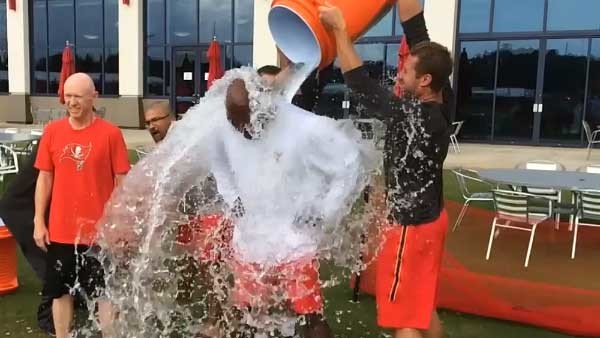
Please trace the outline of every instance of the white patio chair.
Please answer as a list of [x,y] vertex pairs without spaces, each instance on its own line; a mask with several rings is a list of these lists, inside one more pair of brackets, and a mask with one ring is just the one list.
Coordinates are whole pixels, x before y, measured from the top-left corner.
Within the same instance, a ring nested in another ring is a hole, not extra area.
[[590,157],[592,148],[594,144],[596,144],[600,143],[600,138],[598,138],[599,132],[600,134],[600,129],[597,129],[592,132],[592,131],[588,123],[584,120],[583,119],[582,123],[584,130],[587,142],[588,142],[587,151],[587,155],[586,159],[587,161]]
[[18,128],[4,128],[3,131],[4,133],[11,134],[16,134],[20,131],[19,130]]
[[455,153],[460,153],[460,149],[457,137],[463,125],[464,121],[455,121],[457,122],[453,122],[452,126],[454,127],[454,132],[450,135],[450,139]]
[[[541,213],[531,210],[529,202],[533,199],[539,199],[539,197],[531,194],[515,191],[494,189],[496,190],[492,190],[496,214],[493,220],[486,256],[486,260],[489,260],[493,242],[496,236],[496,228],[504,228],[522,231],[530,232],[530,238],[525,260],[524,266],[528,267],[531,252],[536,230],[538,225],[551,217],[551,213]],[[548,204],[547,210],[552,210],[552,200],[545,200]]]
[[17,154],[11,147],[4,145],[0,145],[0,182],[4,182],[4,176],[10,174],[15,174],[19,172],[19,166]]
[[576,192],[579,201],[577,214],[575,218],[574,230],[571,259],[575,258],[576,247],[578,234],[578,230],[579,226],[596,227],[600,228],[600,191],[594,190],[581,190]]
[[[562,192],[559,190],[548,188],[542,188],[527,186],[525,187],[519,187],[520,190],[540,197],[553,200],[553,208],[552,213],[555,217],[555,227],[558,231],[560,224],[560,218],[561,214],[569,214],[570,229],[573,223],[575,210],[575,206],[572,204],[562,202]],[[542,160],[532,160],[516,165],[517,169],[537,170],[558,171],[564,171],[566,167],[562,164],[554,161]],[[533,208],[537,208],[534,205]]]
[[[460,169],[458,170],[452,170],[456,177],[461,194],[464,200],[464,204],[452,229],[453,232],[459,227],[465,215],[471,202],[493,202],[493,196],[491,190],[495,187],[490,183],[479,178],[476,171],[465,169]],[[477,183],[484,184],[489,190],[481,192],[472,192],[468,183]]]

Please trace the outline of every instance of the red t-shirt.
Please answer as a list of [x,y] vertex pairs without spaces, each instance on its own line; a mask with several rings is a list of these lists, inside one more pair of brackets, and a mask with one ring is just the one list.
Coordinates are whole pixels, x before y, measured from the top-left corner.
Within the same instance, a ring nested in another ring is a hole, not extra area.
[[67,244],[93,244],[96,232],[96,223],[102,215],[103,209],[113,190],[116,175],[127,173],[130,168],[127,149],[121,131],[115,126],[100,118],[95,118],[91,125],[81,130],[74,130],[66,117],[48,124],[40,141],[35,167],[39,170],[53,172],[54,178],[51,199],[49,226],[50,241]]

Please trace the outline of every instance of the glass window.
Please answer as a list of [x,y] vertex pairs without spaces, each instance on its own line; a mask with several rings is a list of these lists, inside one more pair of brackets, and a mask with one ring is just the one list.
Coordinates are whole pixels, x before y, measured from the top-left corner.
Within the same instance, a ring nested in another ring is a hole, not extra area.
[[493,31],[496,32],[514,32],[539,31],[543,31],[543,24],[545,0],[503,0],[501,1],[495,1]]
[[9,91],[8,80],[8,52],[5,48],[4,50],[0,50],[0,92],[6,93]]
[[547,30],[555,31],[558,30],[600,30],[600,1],[596,0],[580,0],[576,1],[570,0],[549,0],[548,5],[548,13]]
[[197,0],[169,0],[167,3],[167,13],[168,43],[175,45],[193,44],[197,43],[198,39]]
[[252,1],[244,0],[235,0],[235,42],[253,42],[253,25],[254,11],[253,13],[254,6]]
[[398,68],[399,50],[400,44],[388,44],[386,54],[386,66],[385,70],[384,79],[385,83],[391,88],[394,86]]
[[164,0],[148,0],[145,1],[147,13],[145,22],[146,26],[146,39],[148,45],[159,44],[165,44],[165,17]]
[[[46,94],[53,95],[57,93],[59,76],[62,65],[62,51],[69,40],[74,55],[77,70],[88,73],[93,79],[100,94],[118,94],[118,8],[119,0],[34,0],[31,19],[33,27],[32,50],[32,92],[36,94]],[[47,32],[52,32],[46,40]]]
[[462,0],[460,4],[460,33],[489,32],[490,12],[491,0]]
[[[34,45],[39,46],[47,46],[47,11],[46,0],[35,0],[33,4],[33,8],[32,13],[34,22],[33,23],[33,37]],[[6,9],[6,6],[2,7]]]
[[381,18],[378,22],[365,33],[364,37],[385,36],[391,36],[392,34],[393,13],[394,15],[393,10],[391,10]]
[[164,63],[164,47],[153,47],[147,49],[147,65],[146,78],[147,94],[152,95],[160,96],[164,95],[164,73],[163,69]]
[[385,54],[384,50],[385,44],[357,44],[356,47],[357,51],[363,60],[365,66],[368,71],[370,76],[375,79],[379,80],[383,80],[384,68],[384,60]]
[[458,77],[458,83],[456,89],[456,121],[464,121],[461,133],[461,137],[467,139],[477,139],[482,140],[491,138],[493,107],[495,74],[497,54],[497,41],[477,41],[475,42],[462,42],[460,47],[462,48],[459,58]]
[[235,68],[243,66],[252,66],[252,61],[253,45],[238,45],[234,47],[234,60],[233,67]]
[[48,0],[47,4],[48,8],[48,31],[52,32],[49,36],[49,42],[48,46],[52,48],[61,48],[65,46],[66,41],[70,41],[70,43],[75,43],[75,39],[74,24],[75,20],[74,15],[74,7],[73,0]]
[[500,41],[500,48],[497,73],[496,100],[494,119],[494,137],[499,139],[506,138],[510,140],[516,139],[531,140],[533,136],[533,107],[537,82],[537,74],[539,54],[539,40],[516,40],[514,41]]
[[102,27],[102,16],[97,14],[103,12],[103,4],[101,0],[78,0],[76,4],[76,11],[77,15],[76,19],[77,29],[77,38],[75,43],[78,48],[83,47],[93,47],[98,46],[99,40],[101,44],[103,36]]
[[118,21],[118,0],[104,0],[104,34],[105,47],[118,47],[118,30],[119,26]]
[[588,90],[588,94],[586,114],[586,119],[591,126],[596,126],[600,125],[600,39],[593,39],[590,58],[590,68]]
[[32,68],[34,72],[33,82],[32,89],[34,93],[47,93],[47,82],[48,78],[47,69],[47,49],[43,48],[37,49],[35,48],[31,50],[33,55],[32,59],[34,64]]
[[221,42],[230,43],[232,40],[232,4],[231,0],[227,1],[221,0],[199,0],[200,8],[200,18],[200,42],[211,42],[214,35]]
[[559,40],[548,40],[547,44],[544,75],[543,108],[540,138],[545,140],[560,141],[571,140],[579,142],[581,133],[581,123],[583,115],[589,39],[563,39]]
[[119,71],[118,48],[108,48],[105,50],[104,83],[104,87],[103,94],[108,95],[118,95],[119,91],[119,83],[118,81]]
[[59,81],[61,69],[62,61],[62,49],[52,49],[49,51],[48,66],[48,89],[47,93],[53,95],[58,93]]

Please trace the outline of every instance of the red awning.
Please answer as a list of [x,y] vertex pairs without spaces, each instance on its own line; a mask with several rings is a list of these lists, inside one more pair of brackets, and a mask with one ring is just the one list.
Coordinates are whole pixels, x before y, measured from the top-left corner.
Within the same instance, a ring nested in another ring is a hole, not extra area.
[[70,47],[66,46],[63,51],[62,56],[62,63],[58,93],[61,104],[65,104],[64,93],[64,85],[66,81],[69,76],[75,73],[75,65],[72,52]]
[[210,88],[214,81],[220,79],[224,73],[223,68],[221,64],[221,60],[220,47],[218,41],[214,38],[209,47],[207,54],[208,59],[209,63],[209,67],[207,88]]

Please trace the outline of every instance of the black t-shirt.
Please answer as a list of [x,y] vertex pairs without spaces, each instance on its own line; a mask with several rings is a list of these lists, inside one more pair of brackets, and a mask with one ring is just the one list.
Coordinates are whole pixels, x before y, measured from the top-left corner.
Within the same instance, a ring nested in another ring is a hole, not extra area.
[[[398,98],[390,91],[383,87],[375,80],[369,77],[367,69],[363,66],[344,73],[345,83],[351,88],[353,97],[358,101],[358,111],[361,117],[381,119],[387,126],[385,143],[384,172],[386,180],[388,199],[391,209],[390,218],[396,223],[407,225],[417,225],[432,222],[438,218],[443,207],[443,163],[447,155],[451,130],[450,113],[452,91],[448,83],[444,91],[444,103],[424,102],[408,97]],[[422,13],[403,24],[409,46],[429,40]]]

